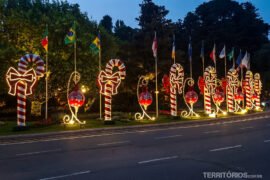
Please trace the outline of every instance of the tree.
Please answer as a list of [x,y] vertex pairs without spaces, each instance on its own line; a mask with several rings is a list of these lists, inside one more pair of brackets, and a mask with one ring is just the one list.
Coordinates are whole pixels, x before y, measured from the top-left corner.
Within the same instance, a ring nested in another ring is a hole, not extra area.
[[112,18],[108,15],[104,15],[106,16],[103,16],[102,20],[101,20],[99,25],[103,27],[107,32],[112,33],[113,24],[112,23]]

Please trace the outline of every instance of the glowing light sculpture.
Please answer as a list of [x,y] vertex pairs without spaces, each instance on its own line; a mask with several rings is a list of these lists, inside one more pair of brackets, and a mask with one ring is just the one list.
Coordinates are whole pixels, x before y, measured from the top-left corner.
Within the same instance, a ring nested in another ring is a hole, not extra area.
[[[26,54],[25,56],[21,57],[18,66],[18,70],[12,67],[9,68],[6,74],[6,80],[9,87],[9,94],[14,96],[17,95],[17,125],[20,126],[26,126],[26,96],[28,96],[32,94],[33,88],[40,77],[43,77],[45,68],[44,67],[44,62],[38,55],[32,54]],[[32,63],[34,67],[36,68],[32,67],[29,69],[27,69],[29,65],[29,63]]]
[[193,105],[198,101],[198,94],[194,91],[193,86],[194,88],[194,80],[191,78],[186,78],[184,82],[183,92],[185,89],[186,84],[188,84],[188,91],[185,95],[185,93],[183,93],[183,98],[187,107],[188,107],[188,111],[185,110],[181,112],[181,116],[186,118],[201,117],[196,113],[195,113],[193,109]]
[[[120,84],[122,79],[125,79],[126,73],[126,69],[124,64],[121,60],[117,59],[111,59],[106,65],[105,71],[101,70],[98,77],[98,81],[100,89],[100,93],[104,95],[105,97],[105,122],[107,121],[111,121],[111,109],[112,95],[114,95],[118,93],[118,88]],[[118,71],[114,73],[113,72],[113,68],[116,67],[118,68]]]
[[[77,116],[79,107],[80,107],[84,104],[85,100],[85,98],[82,92],[78,89],[78,85],[81,77],[79,72],[75,71],[70,75],[67,87],[67,94],[68,106],[71,113],[71,116],[67,115],[64,116],[63,119],[64,124],[72,124],[70,125],[77,123],[81,125],[85,124],[87,122],[83,121],[80,121]],[[75,86],[73,91],[71,93],[70,91],[72,81]],[[74,110],[72,108],[73,106]]]
[[216,71],[214,67],[210,66],[209,66],[205,69],[204,74],[204,89],[203,87],[204,93],[204,110],[206,114],[210,114],[212,113],[211,106],[212,105],[211,101],[212,93],[213,95],[216,87],[217,79]]
[[183,89],[184,77],[184,70],[182,66],[180,64],[176,63],[177,64],[173,64],[170,69],[170,101],[171,115],[173,116],[177,116],[177,93],[180,94],[182,94]]
[[245,91],[246,97],[246,108],[247,110],[251,110],[253,108],[252,97],[254,91],[253,88],[253,74],[252,72],[248,70],[245,75],[245,78],[243,83],[243,87]]
[[[140,76],[139,81],[138,79],[137,90],[137,94],[138,102],[142,111],[142,113],[136,112],[134,118],[135,116],[135,120],[142,120],[146,117],[150,120],[155,120],[155,117],[151,117],[146,111],[147,110],[147,106],[151,104],[152,102],[152,97],[150,93],[147,91],[140,93],[140,88],[147,88],[149,83],[149,79],[150,80],[152,79],[148,76]],[[148,103],[143,103],[146,102],[142,99],[145,98],[141,96],[144,95],[141,93],[146,93],[148,92],[148,94],[146,98],[148,101]],[[143,100],[144,102],[140,101]],[[150,94],[150,96],[148,95]]]
[[256,110],[260,110],[261,108],[261,107],[260,104],[261,106],[260,97],[262,89],[262,83],[260,78],[260,74],[259,73],[255,73],[254,78],[254,91],[256,95],[255,102],[255,106]]

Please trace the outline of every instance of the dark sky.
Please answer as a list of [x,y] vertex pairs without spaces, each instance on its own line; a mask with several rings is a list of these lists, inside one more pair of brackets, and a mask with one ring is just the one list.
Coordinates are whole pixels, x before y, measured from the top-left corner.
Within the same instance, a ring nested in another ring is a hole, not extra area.
[[[140,12],[139,5],[143,0],[68,0],[68,2],[73,3],[79,3],[80,7],[83,12],[87,12],[88,16],[93,20],[99,22],[102,17],[107,14],[112,17],[114,23],[118,19],[124,20],[125,24],[132,27],[137,27],[137,22],[134,18],[138,17]],[[197,6],[206,1],[207,0],[153,0],[153,2],[159,5],[163,5],[170,11],[167,17],[176,22],[179,18],[183,19],[187,13],[187,12],[194,11]],[[259,13],[264,20],[266,22],[270,24],[270,0],[248,0],[253,3],[258,10]],[[239,2],[246,2],[246,0],[236,0]]]

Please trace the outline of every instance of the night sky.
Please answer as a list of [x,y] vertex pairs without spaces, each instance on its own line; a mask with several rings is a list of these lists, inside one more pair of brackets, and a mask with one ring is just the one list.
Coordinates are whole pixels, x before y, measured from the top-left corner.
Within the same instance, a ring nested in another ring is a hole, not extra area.
[[[125,24],[134,28],[138,26],[138,22],[134,19],[139,16],[140,10],[139,4],[143,1],[141,0],[68,0],[68,2],[73,3],[78,3],[82,11],[87,13],[90,19],[99,22],[103,16],[107,14],[111,16],[114,23],[117,19],[124,20]],[[167,18],[172,19],[175,23],[179,19],[183,19],[188,12],[194,11],[196,7],[206,0],[153,0],[154,3],[160,5],[164,5],[169,12]],[[255,6],[258,10],[259,15],[260,14],[264,21],[270,24],[270,0],[250,0]],[[236,0],[239,2],[246,2],[246,0]]]

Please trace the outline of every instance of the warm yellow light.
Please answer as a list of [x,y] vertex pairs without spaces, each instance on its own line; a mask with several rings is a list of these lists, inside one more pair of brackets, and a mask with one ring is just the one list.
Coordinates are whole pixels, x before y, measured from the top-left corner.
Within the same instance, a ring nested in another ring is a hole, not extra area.
[[213,113],[209,114],[209,117],[214,118],[216,117],[216,113]]
[[72,125],[76,122],[72,119],[72,120],[69,121],[69,124]]
[[88,90],[88,88],[86,86],[82,85],[81,88],[82,93],[86,93]]
[[223,112],[223,116],[224,114],[226,117],[227,113],[228,112]]

